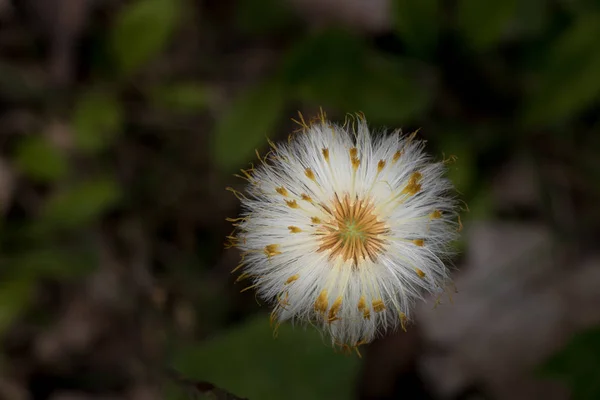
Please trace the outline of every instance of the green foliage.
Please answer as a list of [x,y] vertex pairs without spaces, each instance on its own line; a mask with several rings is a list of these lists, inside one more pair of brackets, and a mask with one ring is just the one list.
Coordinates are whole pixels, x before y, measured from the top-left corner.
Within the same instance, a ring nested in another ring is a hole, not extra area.
[[54,195],[44,206],[42,213],[42,221],[51,228],[72,228],[79,227],[94,221],[116,203],[120,196],[120,188],[114,180],[106,178],[92,178],[82,182],[68,187]]
[[7,328],[22,312],[27,306],[31,299],[31,294],[33,287],[30,281],[25,279],[7,279],[4,276],[0,286],[0,336]]
[[7,100],[19,102],[29,100],[42,98],[45,92],[43,85],[39,82],[32,82],[31,77],[27,77],[20,68],[7,63],[3,60],[0,60],[0,98]]
[[393,13],[395,30],[412,52],[423,57],[429,55],[436,49],[439,33],[441,20],[440,15],[440,0],[395,0],[393,3]]
[[238,0],[235,9],[235,18],[237,26],[245,33],[258,34],[264,34],[282,31],[294,24],[296,20],[292,12],[290,11],[288,3],[278,0]]
[[109,91],[97,89],[90,89],[79,98],[74,111],[72,124],[75,144],[77,148],[84,152],[93,153],[103,150],[112,144],[117,135],[122,128],[123,122],[123,113],[122,106],[117,97]]
[[[162,397],[166,400],[187,400],[196,398],[197,393],[193,392],[188,388],[177,384],[177,383],[168,382],[163,386],[162,393]],[[205,400],[201,396],[200,399]]]
[[111,34],[110,42],[112,51],[121,74],[127,76],[136,72],[146,63],[160,53],[168,42],[177,26],[181,12],[181,5],[179,0],[137,0],[126,5],[117,18]]
[[363,40],[356,36],[346,32],[334,30],[321,31],[300,40],[292,47],[284,57],[282,69],[282,75],[285,82],[292,90],[292,95],[298,96],[302,100],[327,106],[338,106],[342,109],[349,110],[348,105],[357,101],[359,94],[356,89],[362,79],[366,67],[367,53],[367,48]]
[[28,137],[21,141],[17,149],[14,161],[15,165],[19,171],[29,178],[37,181],[48,182],[55,181],[66,176],[69,170],[68,161],[65,155],[45,137],[40,135]]
[[323,338],[313,329],[305,330],[285,324],[280,327],[278,338],[274,340],[267,316],[260,315],[247,321],[243,324],[201,344],[182,346],[176,353],[173,360],[173,366],[189,379],[208,381],[242,397],[265,400],[295,399],[302,400],[309,399],[313,400],[350,399],[354,391],[356,375],[360,362],[356,355],[345,355],[337,353],[325,343]]
[[29,305],[39,278],[68,279],[79,276],[90,271],[90,269],[96,265],[97,261],[94,254],[84,248],[62,248],[46,239],[45,243],[39,246],[33,246],[23,250],[14,252],[12,248],[4,251],[1,259],[0,282],[0,336],[13,323],[16,318],[23,314]]
[[511,26],[512,37],[524,40],[541,37],[547,32],[552,16],[551,9],[549,5],[549,0],[530,0],[528,1],[520,1],[517,6],[517,10],[514,16],[514,20]]
[[472,142],[465,142],[461,141],[461,135],[455,131],[448,130],[439,138],[440,144],[440,148],[444,149],[445,157],[453,157],[453,161],[449,162],[448,169],[448,175],[459,192],[466,194],[473,190],[476,183],[476,166],[475,153]]
[[263,147],[267,143],[266,138],[272,132],[280,118],[284,105],[284,94],[282,86],[276,83],[268,82],[251,88],[236,99],[230,108],[218,122],[215,131],[215,136],[212,145],[216,165],[224,171],[231,171],[248,161],[255,148]]
[[429,108],[433,99],[431,89],[419,84],[415,72],[405,65],[404,60],[397,57],[380,57],[374,55],[369,58],[370,63],[362,79],[357,85],[358,99],[348,110],[361,110],[373,124],[388,124],[394,126],[400,126],[418,120]]
[[363,111],[372,123],[391,123],[406,122],[415,118],[427,108],[430,98],[427,92],[416,83],[409,69],[400,58],[385,57],[369,48],[363,40],[347,32],[332,30],[327,30],[313,35],[296,44],[287,54],[283,66],[283,76],[293,95],[300,100],[307,102],[350,112]]
[[503,40],[504,36],[514,19],[516,14],[517,8],[520,2],[517,0],[493,1],[469,0],[459,0],[457,11],[457,21],[458,27],[462,33],[463,39],[474,49],[480,51],[488,50]]
[[429,94],[415,83],[409,70],[399,59],[386,58],[370,50],[360,38],[346,32],[334,30],[327,30],[310,36],[296,44],[285,57],[281,71],[272,80],[249,89],[234,101],[230,109],[218,122],[213,146],[217,164],[223,170],[233,170],[249,159],[254,148],[264,147],[265,139],[275,127],[287,100],[297,99],[339,109],[365,112],[373,122],[388,123],[413,119],[428,107],[430,100]]
[[572,390],[572,400],[595,400],[600,398],[600,327],[595,327],[574,336],[566,347],[552,357],[541,367],[540,371],[543,375],[560,379],[566,382]]
[[158,106],[172,111],[186,113],[192,113],[206,109],[209,99],[209,95],[207,87],[203,84],[199,82],[179,82],[177,83],[161,85],[151,90],[150,96],[153,103]]
[[97,263],[92,253],[80,248],[70,249],[66,249],[59,246],[48,243],[39,247],[34,247],[12,256],[8,257],[8,267],[21,279],[28,279],[32,282],[39,277],[66,278],[70,278],[89,271]]
[[555,41],[551,45],[539,67],[539,80],[534,90],[525,100],[524,109],[524,121],[527,126],[548,126],[566,121],[578,113],[584,110],[600,98],[600,43],[597,39],[600,35],[600,12],[581,17]]
[[600,12],[600,3],[596,0],[560,0],[561,6],[576,15],[582,15],[590,13]]

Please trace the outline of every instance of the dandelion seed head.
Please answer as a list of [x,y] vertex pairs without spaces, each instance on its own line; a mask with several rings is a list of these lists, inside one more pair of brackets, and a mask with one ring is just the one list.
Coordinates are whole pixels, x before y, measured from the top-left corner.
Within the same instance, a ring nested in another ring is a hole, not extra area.
[[341,126],[330,123],[323,116],[309,125],[302,120],[303,130],[290,138],[286,143],[272,144],[271,154],[249,173],[243,173],[250,177],[244,196],[240,196],[244,211],[236,225],[235,244],[243,253],[242,274],[253,277],[252,285],[261,297],[273,305],[272,319],[279,323],[288,320],[311,323],[330,335],[334,344],[352,347],[372,341],[377,335],[404,325],[414,305],[424,294],[443,291],[450,281],[445,263],[450,254],[449,245],[457,237],[456,204],[452,185],[445,176],[445,162],[434,162],[424,151],[424,142],[398,132],[372,134],[362,115]]

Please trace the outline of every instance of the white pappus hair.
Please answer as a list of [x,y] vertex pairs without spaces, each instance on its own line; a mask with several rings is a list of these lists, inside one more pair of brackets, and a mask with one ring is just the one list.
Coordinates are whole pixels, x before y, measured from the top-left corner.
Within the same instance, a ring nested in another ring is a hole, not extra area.
[[288,320],[311,323],[330,335],[334,344],[350,348],[372,341],[377,335],[405,324],[416,300],[422,299],[424,293],[443,292],[450,280],[444,263],[450,255],[450,244],[458,236],[457,205],[452,184],[445,176],[445,161],[435,162],[424,153],[424,142],[415,139],[416,132],[408,137],[397,131],[372,135],[362,114],[355,115],[342,126],[329,123],[322,112],[320,117],[308,124],[301,118],[302,131],[290,136],[287,144],[271,144],[272,149],[258,167],[242,171],[249,183],[244,194],[235,192],[242,202],[243,216],[233,221],[236,229],[229,239],[242,251],[241,274],[238,280],[250,278],[260,297],[273,304],[272,320],[278,323]]

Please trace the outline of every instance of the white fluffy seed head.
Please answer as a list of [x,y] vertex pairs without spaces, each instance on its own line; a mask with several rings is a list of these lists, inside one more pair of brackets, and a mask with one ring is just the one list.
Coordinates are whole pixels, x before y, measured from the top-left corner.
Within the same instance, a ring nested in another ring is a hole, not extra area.
[[284,144],[272,145],[272,150],[259,166],[243,172],[249,183],[245,195],[239,194],[245,213],[235,222],[236,232],[231,238],[242,253],[242,278],[250,278],[259,295],[273,305],[272,319],[278,322],[289,320],[311,323],[329,334],[334,344],[352,347],[372,341],[377,335],[404,324],[414,303],[426,293],[443,291],[449,282],[445,261],[449,255],[449,244],[457,237],[458,223],[452,184],[444,176],[445,162],[433,162],[423,151],[425,144],[412,136],[404,138],[399,131],[372,136],[362,114],[342,126],[334,125],[322,118],[309,125],[302,123],[303,129]]

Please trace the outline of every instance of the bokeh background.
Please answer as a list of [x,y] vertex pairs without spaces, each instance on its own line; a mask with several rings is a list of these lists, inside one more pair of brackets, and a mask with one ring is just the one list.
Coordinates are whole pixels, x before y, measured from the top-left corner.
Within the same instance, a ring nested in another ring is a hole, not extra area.
[[[299,399],[600,399],[600,12],[598,0],[129,0],[0,0],[0,399]],[[314,330],[283,326],[275,340],[268,322],[268,310],[229,273],[238,263],[239,253],[223,246],[240,204],[225,187],[243,190],[243,181],[232,176],[267,150],[267,139],[282,140],[296,127],[290,119],[300,110],[308,119],[321,106],[332,120],[343,122],[346,113],[363,112],[372,126],[417,130],[437,159],[458,156],[448,171],[467,205],[461,216],[464,228],[454,272],[457,290],[422,305],[409,332],[393,334],[361,349],[362,357],[335,353]]]

